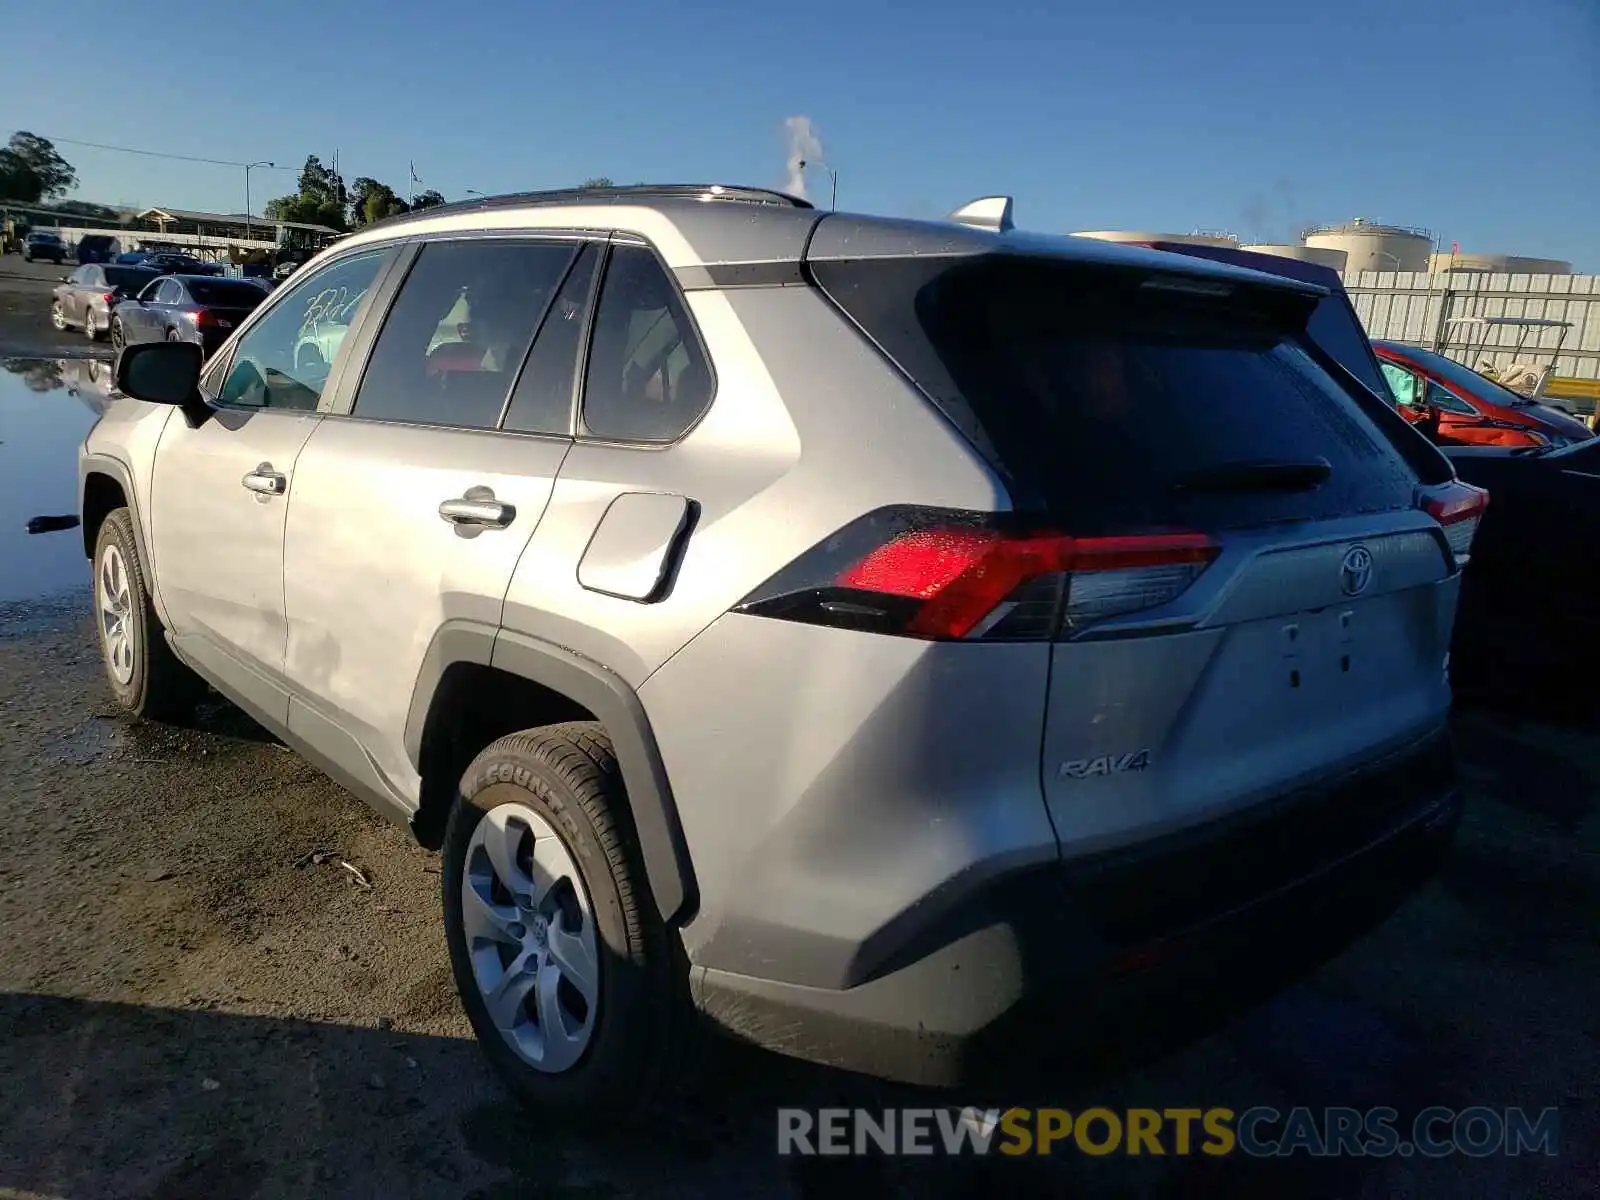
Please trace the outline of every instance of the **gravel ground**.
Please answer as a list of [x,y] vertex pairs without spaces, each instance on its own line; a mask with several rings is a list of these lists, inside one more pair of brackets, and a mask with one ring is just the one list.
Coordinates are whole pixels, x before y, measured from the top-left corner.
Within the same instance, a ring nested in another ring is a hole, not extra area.
[[[1559,1157],[1224,1160],[1064,1156],[1031,1161],[785,1160],[775,1156],[775,1106],[907,1102],[905,1093],[727,1045],[708,1051],[705,1078],[643,1132],[544,1129],[513,1104],[485,1071],[453,992],[439,926],[438,862],[221,701],[186,729],[130,724],[113,713],[96,661],[84,585],[73,592],[0,605],[0,1105],[0,1196],[95,1198],[384,1197],[501,1200],[513,1197],[1122,1195],[1127,1196],[1593,1196],[1600,1187],[1600,1002],[1600,724],[1574,730],[1480,711],[1458,720],[1469,802],[1459,839],[1439,874],[1381,926],[1315,970],[1239,1002],[1191,1030],[1105,1051],[1092,1070],[1064,1072],[1047,1097],[1019,1098],[1071,1108],[1190,1105],[1560,1106]],[[0,347],[28,349],[32,326],[11,314],[40,288],[6,278],[22,264],[0,258]],[[40,538],[10,544],[1,571],[27,579]],[[8,476],[7,397],[0,389],[0,480]],[[84,411],[61,390],[63,413]]]

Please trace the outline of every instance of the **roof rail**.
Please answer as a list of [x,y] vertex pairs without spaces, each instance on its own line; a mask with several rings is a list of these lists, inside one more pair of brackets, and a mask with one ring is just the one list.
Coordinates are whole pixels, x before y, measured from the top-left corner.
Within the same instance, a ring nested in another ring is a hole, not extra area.
[[523,206],[587,203],[623,203],[671,199],[691,199],[705,201],[739,202],[809,209],[814,207],[809,201],[777,190],[736,185],[706,184],[642,184],[625,186],[585,187],[503,194],[444,204],[398,215],[375,224],[388,225],[440,215],[451,215]]
[[1013,197],[1001,195],[979,198],[955,210],[946,219],[976,228],[1000,232],[1007,232],[1015,228],[1012,217]]

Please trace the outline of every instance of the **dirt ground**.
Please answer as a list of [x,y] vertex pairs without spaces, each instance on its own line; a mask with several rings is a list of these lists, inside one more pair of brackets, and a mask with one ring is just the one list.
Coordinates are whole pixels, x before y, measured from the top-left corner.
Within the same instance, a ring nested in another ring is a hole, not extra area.
[[[1384,923],[1316,970],[1234,1010],[1158,1056],[1130,1054],[1083,1076],[1067,1072],[1045,1102],[1068,1108],[1190,1105],[1559,1107],[1562,1132],[1558,1157],[1223,1160],[1058,1155],[1046,1161],[787,1160],[776,1157],[776,1106],[908,1102],[905,1093],[731,1046],[710,1051],[705,1076],[644,1132],[544,1129],[511,1101],[486,1072],[453,992],[441,935],[438,862],[221,701],[186,729],[131,724],[113,713],[96,658],[84,567],[82,586],[0,604],[0,1174],[0,1196],[164,1200],[397,1196],[473,1200],[520,1197],[983,1196],[1591,1197],[1600,1187],[1600,723],[1573,728],[1478,711],[1457,720],[1468,803],[1460,834],[1440,873]],[[37,342],[33,304],[47,304],[48,289],[11,279],[21,260],[0,258],[0,354],[83,352],[82,337]],[[33,570],[32,548],[67,533],[28,539],[0,565],[15,581]],[[0,390],[0,481],[8,473],[7,391]],[[84,413],[61,389],[39,398],[77,413]]]

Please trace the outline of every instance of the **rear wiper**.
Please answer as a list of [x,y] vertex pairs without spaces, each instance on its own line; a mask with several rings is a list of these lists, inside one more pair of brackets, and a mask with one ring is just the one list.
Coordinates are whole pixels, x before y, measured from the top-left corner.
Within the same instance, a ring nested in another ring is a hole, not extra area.
[[1181,475],[1171,485],[1174,491],[1225,493],[1230,492],[1294,492],[1314,489],[1326,481],[1332,473],[1331,464],[1323,458],[1301,461],[1256,460],[1226,463]]

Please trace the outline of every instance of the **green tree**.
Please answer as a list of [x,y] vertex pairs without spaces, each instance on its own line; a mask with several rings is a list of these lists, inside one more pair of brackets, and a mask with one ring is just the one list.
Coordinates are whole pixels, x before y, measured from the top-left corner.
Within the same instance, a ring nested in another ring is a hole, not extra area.
[[311,155],[306,160],[298,180],[299,190],[292,195],[276,198],[267,202],[264,211],[268,219],[321,225],[345,232],[350,226],[346,213],[348,195],[342,179],[337,172],[323,165],[317,156]]
[[75,187],[78,181],[75,170],[59,153],[50,140],[26,131],[18,131],[11,136],[6,147],[0,150],[0,197],[30,203],[52,199]]
[[593,177],[582,182],[579,186],[584,189],[595,188],[609,188],[614,186],[613,181],[608,177]]
[[413,211],[439,206],[446,203],[446,199],[438,190],[430,189],[416,195],[410,206]]
[[408,210],[407,202],[395,193],[391,187],[370,177],[359,177],[351,184],[349,197],[350,203],[351,223],[356,226],[367,225]]

